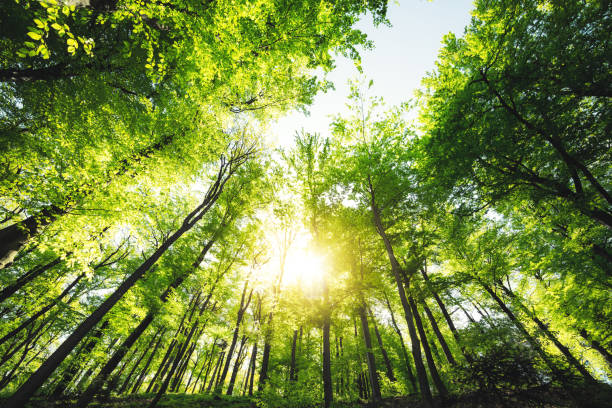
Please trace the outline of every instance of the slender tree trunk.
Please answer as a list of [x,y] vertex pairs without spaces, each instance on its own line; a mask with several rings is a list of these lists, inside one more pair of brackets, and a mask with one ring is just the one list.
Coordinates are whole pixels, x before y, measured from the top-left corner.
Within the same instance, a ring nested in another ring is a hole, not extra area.
[[25,337],[22,342],[18,342],[13,348],[8,348],[0,360],[0,366],[2,366],[10,360],[17,352],[23,348],[27,348],[34,338],[40,337],[39,334],[43,334],[49,329],[49,325],[54,319],[52,316],[44,321],[37,327],[33,324],[28,330]]
[[37,266],[18,278],[14,283],[6,287],[0,291],[0,303],[3,302],[15,293],[24,286],[45,272],[51,269],[62,262],[63,258],[58,257],[53,260],[43,265]]
[[[185,384],[185,389],[184,393],[187,394],[194,378],[194,373],[196,372],[198,363],[202,354],[202,351],[199,351],[196,355],[194,363],[194,365],[191,370],[189,370],[190,372],[189,378],[186,385]],[[195,351],[197,344],[194,343],[192,346],[192,352]],[[185,366],[186,368],[184,372],[185,374],[188,369],[189,369],[188,362]],[[201,373],[202,369],[198,372]],[[203,364],[202,367],[204,366]]]
[[588,382],[595,383],[596,381],[582,364],[574,357],[569,348],[562,344],[554,334],[550,330],[544,322],[543,322],[529,310],[522,302],[515,293],[505,286],[500,284],[504,293],[519,305],[520,309],[535,322],[541,332],[553,343],[566,359],[570,365],[574,367],[583,377]]
[[156,395],[147,407],[154,408],[166,391],[173,375],[176,371],[179,364],[185,352],[189,342],[193,335],[197,327],[197,324],[194,324],[182,346],[178,348],[177,354],[173,360],[171,368]]
[[587,382],[596,383],[597,381],[593,378],[589,372],[573,355],[567,346],[563,345],[558,339],[539,318],[535,316],[531,316],[532,319],[549,340],[554,344],[565,357],[570,364],[580,373]]
[[13,366],[11,370],[3,376],[3,377],[0,381],[0,391],[6,387],[10,382],[13,378],[17,370],[21,365],[25,359],[27,355],[35,345],[37,339],[41,337],[40,337],[30,339],[23,349],[23,351],[19,359]]
[[206,391],[208,394],[211,390],[216,381],[216,377],[217,375],[220,371],[220,367],[223,362],[225,351],[221,351],[216,365],[212,375],[208,386]]
[[[192,389],[192,393],[195,393],[203,371],[206,366],[205,376],[202,383],[206,383],[206,379],[208,375],[210,367],[210,362],[212,362],[216,345],[218,338],[216,336],[213,340],[211,349],[207,351],[205,358]],[[201,388],[200,391],[201,393]]]
[[229,370],[229,368],[234,350],[238,339],[240,327],[244,314],[248,307],[252,298],[253,290],[252,288],[250,292],[247,299],[246,295],[248,287],[248,279],[244,285],[242,293],[240,305],[238,310],[236,322],[231,343],[227,353],[226,361],[222,372],[220,377],[219,386],[215,388],[215,392],[221,392],[224,383]]
[[[195,393],[197,386],[205,367],[206,367],[208,360],[208,356],[209,350],[204,357],[203,362],[198,373],[195,377],[195,381],[193,381],[193,386],[191,390],[191,394]],[[189,389],[192,383],[193,375],[197,368],[197,363],[200,359],[201,355],[203,351],[197,354],[195,365],[191,372],[190,377],[187,384],[185,389],[185,393],[189,393]]]
[[562,381],[564,376],[560,372],[560,371],[550,359],[537,340],[529,333],[525,327],[503,301],[495,292],[491,287],[481,282],[482,286],[498,305],[503,312],[504,312],[517,328],[525,337],[528,342],[540,356],[556,377]]
[[331,321],[329,295],[329,289],[326,281],[324,284],[324,305],[323,332],[323,339],[322,362],[323,364],[322,371],[324,398],[324,407],[329,408],[333,400],[333,388],[331,370],[330,332]]
[[240,366],[242,362],[242,357],[247,338],[246,335],[243,335],[241,341],[237,355],[234,364],[232,372],[228,386],[226,394],[228,395],[232,395],[234,386]]
[[179,367],[179,371],[175,378],[172,388],[172,392],[179,392],[183,382],[183,378],[189,366],[190,361],[194,351],[196,347],[196,343],[192,341],[192,343],[183,359],[182,367]]
[[294,330],[291,349],[291,357],[290,364],[289,381],[294,383],[297,379],[295,374],[296,372],[296,347],[298,334],[298,330]]
[[363,302],[359,309],[359,313],[364,341],[366,348],[366,360],[368,368],[368,372],[370,381],[372,401],[376,402],[382,399],[374,355],[367,317],[366,312],[366,307]]
[[[215,355],[214,353],[216,345],[216,341],[219,339],[216,337],[213,343],[210,356],[203,380],[202,379],[202,384],[199,391],[201,393],[206,385],[206,382],[210,373],[210,370],[212,366],[212,364],[214,360]],[[195,390],[195,385],[194,387],[194,392]]]
[[[52,398],[59,398],[65,391],[68,386],[75,378],[80,369],[77,359],[80,353],[77,353],[74,357],[69,366],[62,374],[58,383],[51,394]],[[109,321],[105,320],[93,333],[90,340],[82,349],[84,355],[89,355],[99,341],[102,336],[104,331],[109,326]]]
[[154,387],[157,382],[157,380],[162,378],[165,374],[171,354],[175,347],[177,343],[176,338],[173,338],[167,348],[163,358],[162,359],[154,376],[150,382],[145,392],[145,393],[149,393]]
[[127,389],[129,384],[132,377],[136,371],[141,361],[143,360],[147,353],[153,345],[157,337],[161,332],[163,328],[159,328],[158,330],[151,339],[147,346],[144,349],[140,357],[136,361],[126,378],[122,385],[118,391],[118,394],[122,394]]
[[[153,320],[158,310],[151,310],[135,329],[130,334],[119,348],[115,352],[86,390],[82,393],[77,402],[77,407],[86,407],[103,385],[106,380],[114,370],[129,350],[146,330]],[[171,292],[180,286],[186,277],[192,273],[201,263],[215,241],[215,236],[205,244],[205,245],[192,265],[192,269],[175,279],[160,297],[161,303],[165,303],[168,299]],[[194,302],[192,309],[195,309],[197,302]]]
[[421,268],[421,273],[427,284],[428,289],[434,298],[440,310],[446,321],[449,328],[461,350],[464,357],[469,364],[473,364],[473,359],[470,353],[466,351],[461,340],[459,333],[455,326],[451,317],[445,305],[442,300],[434,289],[433,289],[426,271],[425,268]]
[[267,340],[267,336],[264,336],[264,347],[262,357],[262,361],[260,371],[258,386],[258,391],[262,391],[264,387],[268,377],[267,373],[269,364],[269,360],[271,348],[269,341]]
[[365,399],[369,399],[371,394],[370,384],[367,372],[363,371],[365,372],[362,372],[362,381],[364,385],[364,395]]
[[254,377],[256,368],[257,348],[257,341],[254,342],[251,361],[251,374],[249,382],[248,393],[249,397],[253,395]]
[[82,340],[86,335],[112,308],[144,275],[179,238],[193,227],[215,203],[221,193],[226,182],[232,174],[232,163],[236,160],[232,159],[228,162],[223,161],[217,179],[209,189],[200,205],[185,218],[180,228],[173,234],[142,264],[93,312],[66,339],[5,403],[5,408],[21,408],[29,400],[70,353]]
[[440,396],[445,397],[449,394],[440,377],[432,355],[423,325],[415,301],[411,298],[409,299],[410,304],[417,329],[421,340],[421,344],[423,348],[431,377]]
[[407,370],[408,378],[412,386],[413,392],[417,392],[417,388],[416,379],[413,372],[407,350],[406,349],[404,340],[400,329],[395,319],[394,313],[391,304],[385,292],[385,299],[391,318],[394,329],[399,338],[402,351]]
[[589,343],[592,348],[601,354],[604,358],[610,370],[612,371],[612,354],[604,347],[603,347],[601,343],[593,339],[592,338],[585,329],[578,329],[580,336],[585,339]]
[[421,354],[418,337],[414,326],[412,312],[402,284],[401,272],[401,268],[395,256],[392,246],[383,226],[380,216],[380,211],[376,204],[373,186],[369,184],[371,200],[371,207],[374,223],[377,231],[383,241],[390,262],[393,275],[395,279],[398,292],[405,315],[410,337],[413,357],[414,358],[419,386],[425,407],[430,408],[434,406],[433,400]]
[[55,298],[52,302],[45,306],[35,313],[16,328],[1,338],[0,339],[0,345],[16,335],[57,304],[72,290],[85,275],[81,273],[69,286],[65,288],[63,292]]
[[424,300],[422,302],[423,308],[428,318],[433,331],[438,341],[441,346],[447,360],[450,364],[454,366],[457,364],[444,337],[441,332],[433,315],[431,311]]
[[460,302],[455,303],[464,314],[470,323],[471,323],[478,326],[477,322],[475,320],[467,311]]
[[383,344],[382,338],[378,329],[375,318],[371,310],[368,307],[370,317],[374,326],[374,330],[377,340],[386,368],[386,372],[388,379],[392,382],[396,381],[388,354]]
[[163,339],[163,335],[164,335],[167,329],[164,327],[156,343],[145,364],[145,365],[131,391],[132,394],[137,393],[143,382],[148,372],[149,367],[152,361],[155,356],[160,345]]

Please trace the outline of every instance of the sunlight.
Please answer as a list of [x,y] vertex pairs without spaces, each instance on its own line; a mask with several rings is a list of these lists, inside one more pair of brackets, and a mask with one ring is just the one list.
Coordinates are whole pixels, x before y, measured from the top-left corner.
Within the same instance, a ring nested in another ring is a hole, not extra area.
[[323,257],[310,250],[303,248],[297,248],[293,250],[290,250],[286,260],[284,277],[283,278],[283,284],[288,286],[295,285],[299,286],[304,285],[312,288],[322,286],[326,266]]

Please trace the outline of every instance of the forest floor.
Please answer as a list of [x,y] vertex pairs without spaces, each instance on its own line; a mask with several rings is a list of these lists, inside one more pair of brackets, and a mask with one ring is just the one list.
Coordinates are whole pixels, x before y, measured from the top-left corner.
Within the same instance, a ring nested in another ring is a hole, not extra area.
[[[520,391],[500,393],[474,393],[454,396],[446,401],[437,401],[439,408],[519,408],[523,407],[536,408],[612,408],[612,387],[603,386],[596,389],[576,391],[570,395],[567,391],[558,388],[538,387]],[[160,408],[318,408],[306,405],[290,407],[283,403],[282,399],[278,400],[279,405],[262,403],[249,397],[238,397],[218,396],[203,394],[168,394],[163,397],[156,406]],[[399,397],[390,397],[376,403],[360,401],[350,402],[335,402],[333,408],[423,408],[418,395]],[[154,394],[140,394],[118,398],[112,398],[104,402],[98,401],[91,404],[90,408],[146,408]],[[59,408],[70,407],[72,401],[63,400],[33,399],[27,408]]]

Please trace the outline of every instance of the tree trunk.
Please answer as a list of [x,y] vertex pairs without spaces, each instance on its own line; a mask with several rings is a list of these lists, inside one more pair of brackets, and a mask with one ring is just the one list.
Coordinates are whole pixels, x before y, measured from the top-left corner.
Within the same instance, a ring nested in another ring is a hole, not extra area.
[[124,174],[136,163],[160,151],[172,142],[174,135],[170,134],[163,137],[152,145],[138,151],[121,161],[118,169],[110,169],[107,172],[107,179],[98,183],[92,183],[81,186],[74,191],[65,198],[65,202],[59,205],[48,205],[33,215],[23,220],[6,227],[0,230],[0,269],[4,268],[11,263],[17,254],[33,237],[37,236],[42,228],[54,222],[55,220],[68,212],[70,208],[70,202],[76,199],[82,200],[97,190],[98,185],[110,183],[115,178]]
[[395,319],[394,313],[391,305],[386,293],[384,293],[385,299],[390,314],[393,327],[399,338],[402,351],[407,370],[408,378],[412,386],[413,392],[417,392],[417,388],[416,379],[412,370],[409,357],[405,345],[404,339],[400,329]]
[[257,341],[254,342],[251,360],[251,374],[249,382],[248,393],[249,397],[253,395],[254,377],[256,368],[257,348]]
[[[201,393],[204,389],[206,385],[206,382],[210,373],[210,369],[214,360],[215,355],[214,353],[216,345],[216,341],[219,339],[215,337],[215,342],[214,340],[213,345],[207,366],[204,377],[202,381],[202,384],[199,391]],[[196,387],[194,385],[194,393]]]
[[269,360],[271,348],[269,341],[267,340],[267,336],[265,336],[264,347],[262,357],[262,361],[260,371],[258,386],[258,391],[262,391],[264,387],[268,377],[267,373],[269,364]]
[[195,331],[198,326],[196,322],[192,327],[187,337],[182,346],[178,348],[177,354],[173,360],[171,368],[156,395],[147,407],[154,408],[166,391],[174,373],[175,373],[180,362]]
[[37,319],[48,311],[54,306],[60,302],[78,283],[85,275],[81,273],[69,286],[65,288],[63,292],[59,295],[50,303],[35,313],[16,328],[1,338],[0,339],[0,345],[8,340],[13,337],[24,329],[31,324]]
[[289,379],[290,382],[295,382],[297,379],[296,374],[295,376],[296,370],[296,347],[298,334],[298,330],[294,330],[292,342],[290,366]]
[[80,367],[77,361],[78,356],[82,353],[86,355],[89,355],[100,339],[104,331],[108,326],[109,322],[107,319],[99,328],[95,330],[90,339],[75,355],[66,370],[63,371],[57,384],[51,393],[51,398],[57,399],[63,395],[68,386],[75,378],[79,371]]
[[[84,407],[88,405],[107,379],[129,350],[136,342],[145,331],[153,320],[158,310],[151,310],[140,323],[130,334],[119,348],[115,352],[86,390],[82,393],[77,402],[77,407]],[[160,297],[160,302],[164,303],[168,300],[170,293],[181,285],[186,278],[199,266],[214,243],[216,238],[216,233],[204,246],[193,264],[191,269],[174,280],[170,286],[164,292]],[[193,308],[197,305],[194,303]]]
[[131,391],[132,394],[137,393],[143,382],[148,372],[149,367],[152,361],[155,356],[160,345],[163,339],[163,335],[164,335],[167,329],[163,328],[155,345],[145,364],[145,365]]
[[448,392],[440,377],[431,352],[426,334],[414,299],[410,298],[409,302],[411,307],[416,326],[421,340],[421,344],[423,348],[431,377],[440,396],[444,398],[448,395]]
[[228,372],[234,350],[238,339],[240,327],[244,314],[248,307],[252,298],[253,290],[252,288],[250,292],[248,298],[246,298],[246,295],[248,287],[248,279],[244,285],[243,289],[239,308],[237,313],[237,317],[232,339],[230,346],[227,353],[227,356],[223,370],[220,377],[219,386],[215,388],[215,392],[221,392]]
[[377,340],[386,368],[386,372],[388,379],[392,382],[396,381],[388,354],[383,344],[381,336],[377,326],[375,318],[370,308],[368,308],[369,312],[374,328],[374,330]]
[[525,337],[528,342],[541,357],[552,372],[554,376],[558,378],[562,383],[564,382],[562,373],[550,359],[539,343],[527,330],[524,326],[491,287],[481,282],[481,285],[485,290],[493,299],[498,305],[503,312],[504,312],[517,328]]
[[30,238],[37,235],[41,228],[49,224],[55,220],[58,215],[65,213],[58,207],[52,205],[42,210],[38,213],[23,220],[19,221],[0,230],[0,270],[11,264],[18,253],[28,242]]
[[589,343],[591,347],[600,353],[605,359],[610,370],[612,370],[612,354],[599,342],[593,339],[592,338],[585,329],[578,329],[580,336],[585,339]]
[[463,355],[468,363],[469,364],[473,364],[473,359],[470,353],[466,351],[465,347],[464,347],[459,334],[445,305],[442,300],[434,289],[433,289],[426,271],[425,268],[421,268],[421,273],[427,284],[428,289],[434,298],[447,323],[447,324],[457,343],[459,345]]
[[221,351],[216,365],[212,375],[208,386],[206,392],[210,392],[212,388],[216,381],[216,377],[218,372],[220,371],[220,367],[223,361],[225,353],[225,351]]
[[241,359],[244,351],[244,347],[246,343],[246,339],[247,339],[246,335],[243,335],[241,341],[237,355],[234,364],[232,372],[228,386],[226,394],[228,395],[232,395],[235,382],[237,377],[238,371],[242,362]]
[[212,343],[212,346],[210,350],[208,350],[200,370],[197,376],[192,389],[192,393],[196,393],[197,386],[200,380],[202,372],[204,372],[204,368],[206,367],[205,376],[202,383],[205,383],[209,372],[210,364],[214,356],[214,350],[216,346],[217,339],[219,338],[215,337]]
[[33,280],[48,270],[52,268],[62,262],[63,258],[58,257],[53,260],[43,265],[36,266],[34,268],[18,278],[14,283],[4,288],[0,293],[0,303],[4,301],[15,293],[25,285]]
[[366,312],[366,307],[364,303],[358,309],[361,322],[362,332],[366,349],[366,359],[370,381],[372,401],[376,402],[381,400],[380,384],[379,383],[375,360]]
[[158,367],[154,376],[147,387],[144,393],[149,393],[153,389],[158,379],[161,379],[165,374],[167,367],[171,354],[175,347],[177,343],[176,339],[173,338],[167,348],[163,358]]
[[322,371],[324,398],[324,407],[329,408],[333,400],[333,389],[331,371],[330,331],[331,319],[330,313],[329,290],[326,281],[324,284],[324,306],[323,331]]
[[543,322],[528,309],[516,295],[513,291],[501,284],[500,285],[505,294],[519,305],[520,309],[535,322],[541,332],[553,343],[566,359],[570,365],[574,367],[583,377],[588,382],[595,383],[596,381],[582,364],[577,360],[566,346],[562,344],[552,332],[548,329],[547,325]]
[[399,263],[396,258],[391,244],[384,229],[380,215],[380,211],[376,204],[373,188],[370,182],[371,209],[373,214],[373,220],[377,231],[383,241],[390,262],[393,275],[395,279],[398,292],[405,315],[411,341],[412,352],[416,368],[419,386],[425,407],[430,408],[434,406],[433,400],[421,354],[418,337],[414,326],[412,312],[404,291],[400,270],[401,270]]
[[158,330],[151,339],[147,346],[144,349],[142,354],[136,361],[122,385],[117,394],[121,394],[127,389],[133,375],[136,371],[140,363],[144,358],[149,350],[153,345],[158,335],[162,332],[162,328],[159,328]]
[[429,320],[431,327],[435,334],[438,341],[442,348],[447,360],[451,365],[456,366],[456,362],[444,337],[441,332],[433,315],[431,311],[423,299],[422,303],[426,314]]

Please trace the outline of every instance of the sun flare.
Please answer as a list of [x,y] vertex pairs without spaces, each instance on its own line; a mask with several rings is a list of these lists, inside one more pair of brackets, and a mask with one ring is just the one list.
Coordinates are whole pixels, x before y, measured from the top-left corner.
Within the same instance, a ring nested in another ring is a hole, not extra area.
[[285,264],[283,281],[285,285],[303,285],[312,287],[316,287],[322,284],[326,266],[323,257],[308,249],[299,248],[289,252]]

